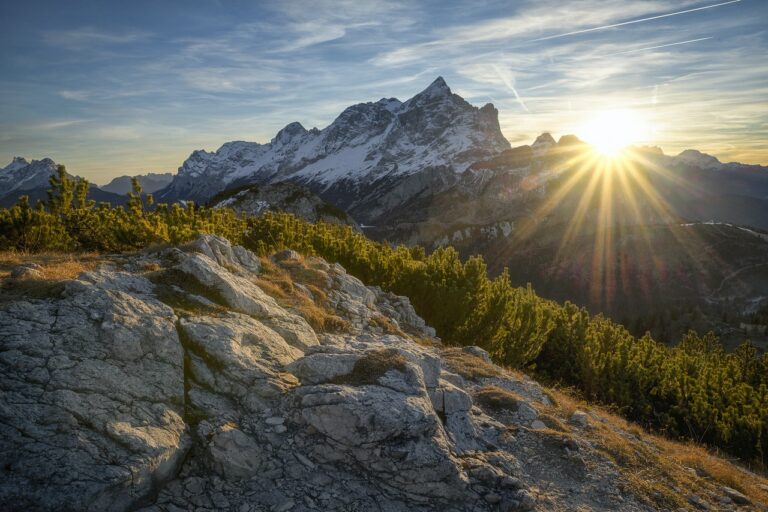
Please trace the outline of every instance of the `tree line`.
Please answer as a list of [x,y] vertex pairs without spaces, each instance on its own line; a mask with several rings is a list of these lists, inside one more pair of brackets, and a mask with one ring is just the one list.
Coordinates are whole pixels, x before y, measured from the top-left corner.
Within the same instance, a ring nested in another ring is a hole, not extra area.
[[577,387],[586,399],[612,405],[628,418],[676,438],[690,439],[708,444],[765,467],[768,436],[768,355],[760,355],[749,342],[727,353],[712,332],[703,336],[691,331],[672,347],[654,341],[648,333],[637,338],[622,326],[568,302],[561,304],[538,297],[531,287],[513,287],[506,271],[491,280],[482,256],[473,256],[462,262],[457,251],[448,246],[427,254],[422,247],[393,246],[373,241],[348,226],[320,223],[312,224],[285,213],[271,212],[255,217],[237,215],[230,210],[205,208],[194,204],[154,205],[151,196],[143,196],[136,180],[125,207],[87,201],[88,182],[71,180],[62,166],[52,179],[48,200],[33,207],[25,197],[9,209],[0,209],[0,247],[32,252],[89,250],[115,252],[138,250],[155,244],[187,242],[203,232],[221,235],[264,256],[284,247],[339,263],[364,282],[409,297],[417,312],[435,329],[446,344],[478,345],[486,349],[497,363],[530,371],[547,381]]

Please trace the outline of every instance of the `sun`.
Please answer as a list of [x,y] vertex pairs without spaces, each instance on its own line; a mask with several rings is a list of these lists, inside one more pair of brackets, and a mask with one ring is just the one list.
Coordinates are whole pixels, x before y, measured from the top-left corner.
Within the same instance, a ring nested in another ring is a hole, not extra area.
[[640,143],[646,139],[649,131],[648,123],[640,113],[632,110],[610,110],[598,113],[586,122],[578,133],[587,142],[600,154],[604,156],[614,157],[620,153],[629,145]]

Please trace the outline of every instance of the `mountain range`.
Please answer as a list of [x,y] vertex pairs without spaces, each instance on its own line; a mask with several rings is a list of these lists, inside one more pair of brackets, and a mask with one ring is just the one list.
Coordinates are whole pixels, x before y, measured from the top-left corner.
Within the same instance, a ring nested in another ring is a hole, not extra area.
[[[195,150],[174,175],[141,176],[142,186],[160,202],[190,201],[220,205],[238,204],[239,210],[260,213],[272,193],[279,208],[312,216],[331,208],[344,212],[372,238],[428,247],[454,246],[464,255],[483,254],[493,274],[508,266],[514,283],[530,283],[545,296],[573,301],[642,329],[656,329],[655,335],[672,339],[699,319],[753,313],[768,302],[768,167],[721,162],[714,157],[691,149],[671,157],[655,147],[631,147],[611,170],[590,146],[571,134],[556,139],[546,132],[529,145],[512,148],[500,129],[497,110],[491,103],[478,108],[455,94],[441,77],[406,102],[391,97],[347,107],[328,127],[307,129],[296,121],[287,125],[268,143],[229,141],[214,152]],[[50,159],[28,162],[18,157],[0,172],[0,204],[13,203],[20,194],[44,197],[48,176],[56,166]],[[90,193],[121,202],[130,178],[122,177]],[[301,206],[290,204],[293,199],[304,201]]]
[[344,209],[360,222],[369,223],[400,205],[405,200],[420,192],[442,190],[475,162],[496,155],[511,147],[499,128],[498,112],[491,103],[477,109],[452,92],[443,79],[438,77],[429,87],[405,102],[392,98],[352,106],[346,109],[326,128],[306,130],[299,122],[289,123],[267,144],[244,142],[226,143],[214,153],[195,151],[182,165],[170,186],[156,195],[159,200],[191,199],[201,201],[224,189],[248,183],[262,184],[289,181],[300,183],[330,202]]
[[144,193],[153,193],[169,185],[173,178],[173,173],[146,173],[148,174],[133,176],[125,175],[117,177],[112,180],[107,184],[100,187],[101,190],[117,194],[124,195],[132,191],[132,179],[135,177],[139,182]]
[[[21,196],[27,196],[32,204],[46,200],[50,177],[57,171],[58,164],[49,158],[29,161],[22,157],[14,157],[11,163],[0,170],[0,207],[8,207],[16,203]],[[116,194],[107,190],[103,190],[92,184],[89,188],[88,198],[100,202],[109,202],[113,204],[123,204],[126,199],[124,195]],[[80,178],[73,175],[74,180]]]

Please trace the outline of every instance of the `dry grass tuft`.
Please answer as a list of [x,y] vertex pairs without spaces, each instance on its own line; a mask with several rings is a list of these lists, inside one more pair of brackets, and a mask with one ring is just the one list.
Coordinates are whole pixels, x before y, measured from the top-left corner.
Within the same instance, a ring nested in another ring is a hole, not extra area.
[[[109,259],[96,253],[50,253],[28,254],[10,251],[0,253],[0,286],[2,290],[0,303],[8,303],[16,300],[57,297],[63,290],[63,282],[75,278],[81,273],[94,268]],[[41,266],[40,275],[28,275],[18,279],[11,279],[10,274],[15,267],[29,263],[34,263]]]
[[162,269],[161,265],[157,262],[146,262],[142,264],[141,269],[146,272],[156,272]]
[[385,334],[389,334],[405,336],[403,332],[396,323],[389,318],[383,315],[379,314],[374,314],[370,320],[370,324],[374,326],[379,328]]
[[298,303],[293,305],[293,309],[307,321],[313,329],[320,332],[343,333],[350,333],[353,329],[351,324],[346,320],[318,306],[308,298],[300,297]]
[[507,411],[514,412],[518,410],[520,403],[525,401],[520,395],[511,391],[495,386],[485,386],[477,391],[474,395],[475,399],[480,406],[495,411]]
[[439,339],[435,338],[426,337],[418,335],[411,335],[411,339],[416,343],[421,346],[431,348],[443,348],[443,344]]
[[768,486],[768,479],[740,467],[724,458],[722,454],[716,456],[703,447],[690,443],[677,442],[658,436],[645,434],[661,450],[665,457],[684,467],[691,468],[715,482],[735,489],[750,497],[753,500],[768,506],[768,487],[763,488],[759,486]]
[[[253,282],[277,301],[281,306],[294,311],[305,319],[313,329],[319,332],[346,333],[353,332],[351,324],[337,315],[331,309],[324,307],[326,295],[322,288],[315,285],[321,281],[317,276],[318,270],[305,267],[305,259],[295,260],[287,260],[278,265],[266,258],[261,258],[262,270],[259,277]],[[295,284],[301,283],[312,294],[311,298]],[[311,283],[302,282],[303,277],[310,279]],[[283,264],[289,264],[287,270]]]
[[[547,416],[567,422],[576,409],[596,412],[600,419],[591,422],[592,428],[583,431],[579,434],[590,440],[594,447],[615,462],[625,481],[627,490],[653,506],[665,509],[689,509],[685,494],[691,494],[722,496],[722,485],[739,490],[756,503],[768,504],[768,492],[759,486],[768,484],[766,479],[714,454],[703,447],[690,443],[679,442],[647,432],[638,425],[630,422],[605,408],[586,404],[573,390],[551,389],[546,391],[554,405],[546,408]],[[686,491],[681,496],[679,489]]]
[[404,356],[394,349],[385,349],[367,352],[363,357],[356,362],[351,372],[337,377],[329,383],[357,386],[377,384],[378,380],[392,369],[404,372],[407,361]]
[[281,284],[262,278],[257,278],[254,283],[269,295],[279,301],[282,300],[287,300],[293,291],[292,286],[290,290],[286,291],[286,286],[282,286]]
[[442,351],[442,356],[448,367],[456,373],[467,379],[474,380],[485,378],[497,377],[502,374],[498,367],[489,363],[478,357],[465,352],[458,348],[449,348]]
[[609,422],[597,424],[594,430],[594,446],[615,462],[619,471],[627,482],[628,490],[648,503],[658,507],[663,507],[668,509],[683,508],[687,506],[686,499],[673,486],[693,492],[697,485],[694,477],[662,456],[661,452],[651,445],[639,442],[626,432]]
[[[191,275],[175,269],[168,269],[152,273],[147,276],[155,285],[155,292],[160,300],[174,309],[180,315],[220,314],[227,310],[226,301],[215,289],[204,285]],[[206,304],[190,296],[198,296],[208,300],[212,304]],[[184,291],[177,291],[174,287],[179,288]]]
[[541,414],[538,419],[544,423],[549,429],[559,432],[564,433],[570,432],[571,429],[561,419],[554,415],[548,414]]

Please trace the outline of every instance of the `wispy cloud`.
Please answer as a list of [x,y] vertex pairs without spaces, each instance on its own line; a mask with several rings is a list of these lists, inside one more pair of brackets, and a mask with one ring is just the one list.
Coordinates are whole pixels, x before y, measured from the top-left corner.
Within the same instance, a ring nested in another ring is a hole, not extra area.
[[517,101],[523,109],[524,111],[529,112],[529,110],[520,96],[514,86],[514,78],[511,73],[507,70],[503,70],[497,65],[493,63],[492,67],[504,84],[514,95]]
[[[536,2],[535,6],[523,5],[514,15],[437,29],[430,40],[415,44],[407,44],[394,50],[387,51],[375,57],[371,62],[386,66],[397,66],[420,60],[426,60],[442,53],[464,52],[471,48],[492,45],[499,51],[509,49],[510,43],[523,46],[527,43],[560,36],[549,36],[538,39],[530,39],[538,34],[543,34],[555,28],[568,29],[571,34],[578,30],[595,30],[594,26],[604,26],[629,17],[646,15],[668,8],[668,3],[659,1],[637,2],[608,2],[593,0],[568,3],[549,1]],[[681,0],[677,5],[684,6],[694,4],[696,0]]]
[[49,130],[56,130],[82,124],[88,122],[88,120],[82,119],[75,119],[73,120],[51,120],[42,122],[36,125],[36,129]]
[[741,0],[730,0],[725,2],[694,8],[637,19],[595,27],[547,36],[532,40],[537,42],[577,35],[614,28],[666,18],[695,12],[714,8],[741,2]]
[[613,54],[599,55],[595,55],[594,58],[608,57],[616,55],[623,55],[640,52],[676,46],[694,43],[713,39],[713,37],[703,37],[689,40],[650,46],[612,53]]
[[265,142],[291,120],[323,128],[349,104],[394,96],[404,100],[422,89],[438,75],[444,75],[452,89],[476,105],[492,100],[499,109],[502,131],[514,144],[530,142],[540,131],[573,132],[596,110],[615,108],[642,109],[657,127],[654,142],[671,151],[694,146],[722,157],[768,162],[768,94],[767,33],[761,21],[768,15],[768,4],[759,0],[644,0],[519,0],[482,0],[469,7],[457,1],[411,3],[364,0],[245,2],[224,10],[211,3],[188,3],[182,12],[164,2],[155,4],[150,18],[143,8],[125,3],[126,16],[105,18],[99,8],[64,7],[52,1],[48,9],[28,7],[24,20],[0,20],[0,38],[7,49],[0,57],[0,160],[20,153],[35,157],[52,156],[99,182],[103,173],[176,168],[192,149],[213,149],[232,138]]
[[53,45],[76,49],[86,47],[95,44],[125,44],[143,41],[151,37],[150,33],[143,31],[130,31],[117,33],[99,30],[91,27],[84,27],[82,28],[67,30],[55,30],[42,32],[42,38],[44,42]]

